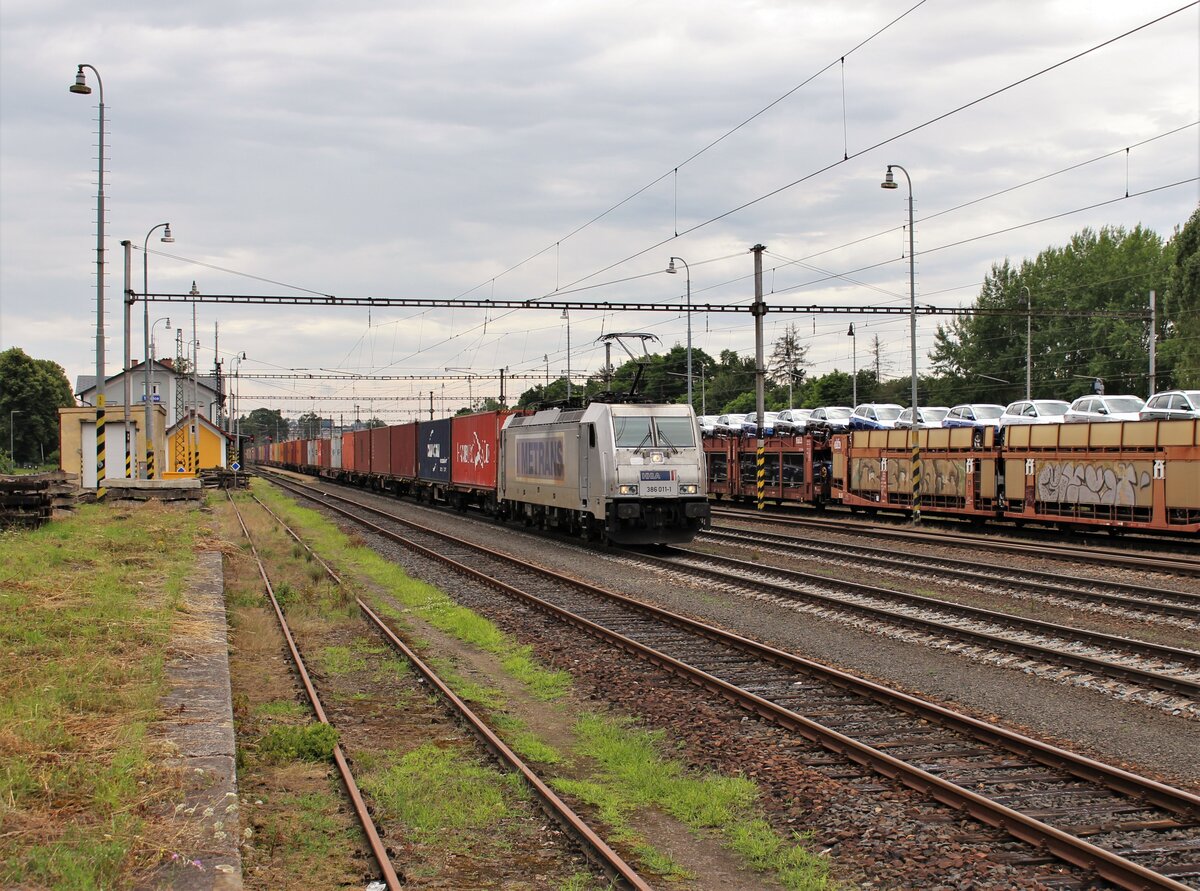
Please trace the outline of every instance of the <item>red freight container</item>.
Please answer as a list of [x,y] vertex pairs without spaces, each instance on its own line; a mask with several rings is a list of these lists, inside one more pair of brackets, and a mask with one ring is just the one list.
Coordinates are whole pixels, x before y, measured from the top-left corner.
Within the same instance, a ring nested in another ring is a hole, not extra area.
[[398,478],[408,480],[417,479],[417,433],[418,425],[415,421],[390,428],[391,432],[390,442],[392,474]]
[[495,490],[497,485],[499,432],[504,420],[510,412],[493,411],[475,414],[457,416],[452,419],[451,438],[452,453],[451,480],[453,486],[477,489]]
[[348,471],[353,471],[357,470],[356,461],[356,457],[358,434],[354,432],[348,432],[343,434],[343,456],[342,469]]
[[331,440],[320,440],[318,443],[318,466],[323,469],[329,469],[331,466]]
[[370,448],[370,472],[375,475],[392,476],[392,463],[389,443],[391,428],[387,427],[380,427],[369,430]]
[[366,429],[354,432],[354,462],[353,469],[359,473],[368,473],[370,469],[370,431]]

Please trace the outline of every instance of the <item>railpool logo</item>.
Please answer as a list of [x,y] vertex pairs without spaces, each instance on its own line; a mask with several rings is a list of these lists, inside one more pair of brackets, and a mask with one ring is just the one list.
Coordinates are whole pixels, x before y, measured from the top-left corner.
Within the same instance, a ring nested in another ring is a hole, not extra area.
[[561,483],[565,481],[565,470],[564,461],[565,445],[562,433],[521,437],[516,442],[516,478],[523,482],[538,482]]

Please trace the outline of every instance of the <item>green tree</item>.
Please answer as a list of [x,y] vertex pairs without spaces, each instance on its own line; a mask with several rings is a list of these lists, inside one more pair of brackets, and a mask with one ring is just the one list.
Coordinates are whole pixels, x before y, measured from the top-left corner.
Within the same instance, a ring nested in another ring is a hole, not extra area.
[[13,462],[43,461],[44,456],[56,453],[58,446],[58,409],[75,405],[71,386],[64,370],[57,362],[31,357],[17,346],[0,353],[0,429],[3,433],[0,451],[8,452],[11,437]]
[[1172,240],[1173,253],[1166,290],[1162,300],[1159,333],[1162,343],[1157,354],[1157,389],[1170,389],[1174,387],[1193,388],[1200,387],[1200,209],[1197,209]]
[[[755,385],[755,360],[753,356],[743,357],[733,350],[723,350],[720,355],[719,361],[715,366],[707,383],[707,400],[711,413],[723,413],[740,410],[731,406],[746,393],[753,393]],[[754,409],[752,400],[749,407],[746,411]]]
[[[853,382],[850,373],[835,371],[810,380],[805,386],[803,396],[803,405],[807,407],[815,407],[839,405],[849,406],[852,402]],[[859,393],[863,393],[864,372],[859,372]]]
[[[794,400],[794,392],[803,385],[805,377],[807,346],[801,343],[797,325],[792,322],[774,343],[767,370],[769,380],[778,388],[784,391],[781,395],[785,403]],[[792,407],[788,405],[781,407]]]
[[1142,392],[1148,389],[1148,291],[1163,292],[1172,253],[1156,233],[1138,226],[1129,232],[1119,226],[1078,232],[1065,247],[1048,248],[1016,269],[1008,260],[992,266],[974,307],[990,311],[957,317],[950,325],[938,328],[931,357],[939,376],[953,378],[955,386],[941,385],[940,390],[958,396],[957,401],[1006,402],[1024,395],[1026,363],[1026,321],[1032,319],[1032,375],[1033,397],[1070,399],[1089,391],[1095,378],[1103,379],[1108,392]]
[[[297,436],[301,439],[314,439],[319,438],[323,420],[317,413],[309,411],[303,414],[297,419]],[[374,426],[381,426],[382,422],[374,423],[368,421],[365,426],[369,427]]]
[[256,444],[266,442],[269,436],[273,441],[280,441],[287,438],[289,424],[280,411],[263,408],[256,408],[247,415],[239,418],[237,424],[242,436],[247,437],[254,436]]

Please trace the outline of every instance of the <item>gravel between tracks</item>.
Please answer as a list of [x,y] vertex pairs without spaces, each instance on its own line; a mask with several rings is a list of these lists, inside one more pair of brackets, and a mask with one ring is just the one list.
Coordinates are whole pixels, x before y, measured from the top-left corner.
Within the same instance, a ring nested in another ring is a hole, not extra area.
[[[481,536],[509,551],[549,567],[581,575],[613,589],[685,613],[808,658],[848,670],[936,701],[956,703],[983,717],[998,719],[1041,738],[1062,742],[1113,763],[1129,764],[1192,790],[1200,790],[1200,724],[1042,680],[1014,670],[1001,670],[928,648],[914,646],[756,601],[752,603],[711,594],[698,585],[666,585],[595,550],[582,560],[579,547],[572,542],[538,536],[500,526],[482,525]],[[420,522],[463,535],[461,519],[453,515],[419,511]]]

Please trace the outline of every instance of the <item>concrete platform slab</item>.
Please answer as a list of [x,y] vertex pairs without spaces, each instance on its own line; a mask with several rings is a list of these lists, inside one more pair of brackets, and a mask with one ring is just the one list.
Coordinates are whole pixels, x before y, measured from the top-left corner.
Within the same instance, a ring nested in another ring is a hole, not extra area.
[[192,840],[189,850],[169,852],[146,888],[169,888],[178,891],[235,891],[242,888],[239,817],[236,784],[236,754],[229,669],[222,558],[219,552],[200,552],[196,571],[185,594],[186,621],[178,623],[182,631],[173,641],[166,670],[171,689],[161,704],[165,715],[153,728],[172,750],[170,764],[184,771],[184,798],[168,816],[179,824],[179,836]]

